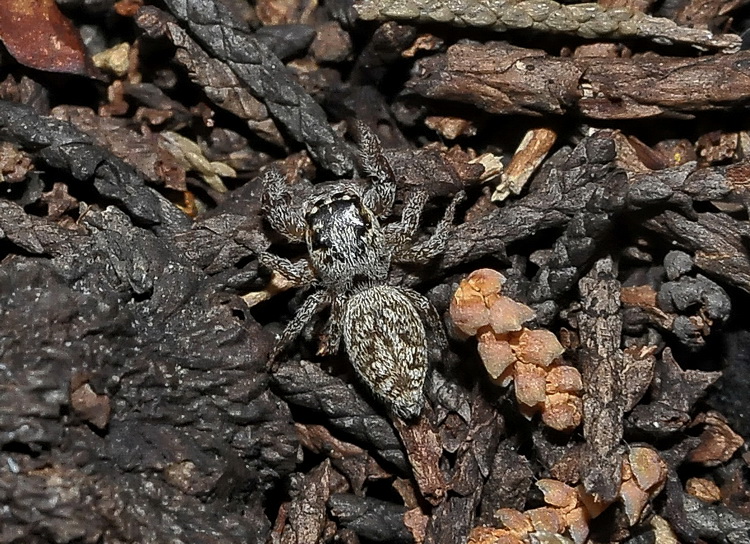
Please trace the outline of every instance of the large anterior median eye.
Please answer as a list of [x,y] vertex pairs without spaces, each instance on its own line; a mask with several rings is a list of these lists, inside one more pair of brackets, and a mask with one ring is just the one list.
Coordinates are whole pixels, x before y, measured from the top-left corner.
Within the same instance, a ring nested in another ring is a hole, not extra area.
[[361,252],[368,243],[365,238],[372,227],[372,222],[369,215],[356,195],[343,194],[325,201],[318,201],[310,208],[305,217],[309,227],[310,233],[309,239],[313,250],[326,249],[331,249],[337,254],[349,254],[353,251]]

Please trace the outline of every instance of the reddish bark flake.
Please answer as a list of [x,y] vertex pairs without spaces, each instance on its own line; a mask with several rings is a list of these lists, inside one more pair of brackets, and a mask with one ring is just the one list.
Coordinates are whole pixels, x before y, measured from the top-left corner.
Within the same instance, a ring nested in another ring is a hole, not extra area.
[[78,31],[71,21],[60,12],[54,0],[4,0],[3,7],[0,11],[0,38],[11,55],[20,63],[29,67],[41,70],[92,76],[93,69]]

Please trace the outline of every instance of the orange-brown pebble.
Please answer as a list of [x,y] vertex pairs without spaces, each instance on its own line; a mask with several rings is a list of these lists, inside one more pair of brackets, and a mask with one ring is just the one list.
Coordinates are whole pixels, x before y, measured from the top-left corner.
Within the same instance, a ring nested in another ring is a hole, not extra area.
[[496,511],[496,516],[507,529],[516,534],[523,535],[533,531],[533,526],[529,518],[523,513],[513,509],[503,508]]
[[642,490],[634,479],[629,479],[621,483],[620,493],[620,497],[622,501],[626,515],[631,526],[638,522],[643,511],[649,499],[649,494]]
[[586,542],[590,531],[589,526],[589,516],[584,508],[575,508],[568,513],[565,519],[568,527],[568,531],[575,544],[582,544]]
[[489,527],[475,527],[470,532],[467,544],[525,544],[522,539],[506,529],[502,529]]
[[556,336],[550,331],[542,329],[535,330],[523,329],[520,334],[516,350],[516,356],[523,362],[537,365],[543,367],[548,367],[554,360],[562,355],[564,351]]
[[497,383],[504,385],[510,378],[510,373],[506,371],[516,362],[516,358],[511,347],[507,341],[502,335],[497,335],[490,330],[486,330],[478,335],[478,351],[481,359],[491,379]]
[[528,406],[533,406],[543,403],[546,397],[546,372],[544,368],[536,365],[517,361],[515,365],[514,380],[515,378],[515,391],[516,397],[519,402]]
[[583,401],[580,397],[567,393],[553,393],[546,396],[542,412],[542,421],[548,426],[556,430],[563,432],[570,432],[579,426],[582,420]]
[[535,312],[529,307],[504,296],[498,296],[490,307],[490,327],[498,334],[517,331],[521,330],[524,323],[535,317]]
[[465,334],[472,336],[476,334],[479,329],[490,324],[490,308],[498,297],[505,279],[499,272],[489,269],[481,269],[471,273],[468,277],[462,280],[452,299],[449,312],[452,320],[458,329]]
[[564,509],[571,509],[575,507],[578,501],[578,494],[575,488],[557,480],[551,479],[541,479],[535,484],[543,493],[545,502],[549,505]]
[[597,518],[611,503],[597,500],[587,492],[583,486],[579,484],[576,489],[577,489],[580,500],[584,507],[590,518]]
[[547,394],[558,393],[578,393],[583,389],[582,378],[580,373],[575,367],[564,365],[560,365],[550,369],[547,375]]
[[633,447],[628,454],[628,459],[633,476],[641,489],[647,492],[657,491],[665,482],[667,477],[667,466],[655,450],[647,447]]
[[532,524],[535,531],[541,531],[556,534],[563,533],[566,527],[563,518],[556,509],[549,507],[542,507],[529,510],[526,513]]

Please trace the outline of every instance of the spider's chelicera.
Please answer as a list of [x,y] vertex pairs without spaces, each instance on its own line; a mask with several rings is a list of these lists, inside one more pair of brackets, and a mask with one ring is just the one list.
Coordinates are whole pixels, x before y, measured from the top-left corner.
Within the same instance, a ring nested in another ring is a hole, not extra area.
[[262,176],[265,216],[272,227],[291,241],[306,243],[309,258],[293,262],[267,252],[261,252],[258,257],[261,264],[281,274],[295,286],[316,288],[301,306],[280,337],[271,355],[272,360],[297,337],[309,321],[326,306],[330,306],[330,316],[320,350],[324,354],[337,352],[342,339],[346,351],[359,377],[392,412],[404,419],[417,418],[423,407],[423,391],[428,369],[427,329],[432,330],[438,342],[445,346],[445,336],[436,310],[425,297],[412,289],[388,284],[391,263],[427,263],[443,251],[461,193],[456,195],[430,238],[413,243],[427,195],[422,191],[412,194],[405,203],[400,221],[383,225],[381,221],[390,215],[395,199],[396,181],[376,136],[363,126],[359,126],[362,168],[371,181],[366,187],[354,181],[330,183],[317,186],[312,195],[299,205],[294,203],[285,179],[277,169],[269,169]]

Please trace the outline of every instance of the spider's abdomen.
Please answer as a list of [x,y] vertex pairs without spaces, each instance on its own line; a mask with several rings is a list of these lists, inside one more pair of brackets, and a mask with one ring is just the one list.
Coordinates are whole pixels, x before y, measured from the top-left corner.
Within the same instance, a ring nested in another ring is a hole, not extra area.
[[396,414],[404,419],[412,419],[420,414],[424,402],[423,391],[428,368],[426,335],[424,326],[417,310],[407,297],[395,286],[375,286],[352,295],[347,301],[343,319],[343,335],[346,350],[353,366],[364,383]]

